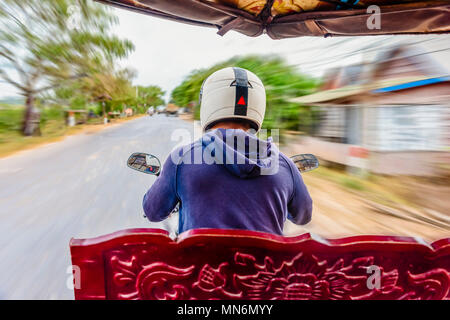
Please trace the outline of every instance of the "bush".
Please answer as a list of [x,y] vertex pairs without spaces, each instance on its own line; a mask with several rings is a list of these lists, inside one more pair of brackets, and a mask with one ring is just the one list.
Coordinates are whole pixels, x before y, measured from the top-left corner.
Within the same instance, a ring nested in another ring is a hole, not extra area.
[[0,133],[9,133],[17,131],[20,131],[22,127],[22,123],[24,115],[24,107],[8,107],[8,106],[0,109]]
[[64,114],[64,110],[63,112],[62,108],[56,107],[47,107],[49,108],[44,108],[41,112],[41,125],[45,124],[46,121],[53,120],[64,120],[65,115]]
[[340,182],[343,186],[348,188],[360,191],[364,190],[365,188],[362,183],[355,179],[353,179],[350,177],[342,177],[340,180]]
[[62,108],[58,107],[49,107],[41,109],[41,113],[40,124],[41,132],[43,136],[50,136],[63,134],[66,129],[65,122],[65,114]]

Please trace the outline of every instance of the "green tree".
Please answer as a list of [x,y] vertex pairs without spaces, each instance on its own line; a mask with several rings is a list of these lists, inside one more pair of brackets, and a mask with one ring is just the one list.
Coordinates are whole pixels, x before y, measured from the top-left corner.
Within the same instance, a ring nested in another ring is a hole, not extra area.
[[80,79],[81,86],[77,86],[75,91],[82,94],[89,101],[99,101],[105,105],[105,112],[114,111],[123,111],[127,106],[131,106],[139,113],[144,113],[148,107],[164,104],[163,97],[165,93],[160,87],[152,85],[150,86],[133,86],[132,81],[136,74],[132,69],[120,69],[116,71],[111,70],[95,74],[88,78]]
[[138,106],[142,107],[144,112],[147,108],[151,106],[156,107],[165,103],[163,97],[165,93],[159,86],[150,85],[152,86],[143,87],[145,86],[140,86],[136,87],[137,93],[138,99],[137,97],[137,102]]
[[101,73],[97,73],[88,78],[82,79],[82,86],[81,91],[90,101],[104,103],[105,108],[103,112],[116,111],[123,111],[126,105],[136,105],[136,97],[134,88],[132,85],[132,80],[135,76],[135,71],[128,69],[120,69],[115,72],[112,68],[110,71],[106,71]]
[[231,66],[244,68],[250,70],[260,77],[264,84],[266,89],[267,102],[265,119],[263,126],[269,129],[274,128],[296,130],[307,130],[311,125],[313,120],[314,114],[310,107],[302,106],[289,102],[289,99],[300,96],[312,93],[318,85],[318,81],[310,77],[301,74],[293,67],[286,64],[284,60],[278,57],[270,56],[248,56],[244,57],[236,57],[224,62],[219,63],[207,69],[197,70],[191,72],[181,84],[172,91],[171,96],[171,101],[180,106],[187,107],[194,105],[196,117],[199,115],[198,97],[201,86],[204,80],[212,73],[222,68]]
[[29,0],[25,1],[9,0],[1,0],[0,5],[0,76],[4,81],[16,87],[21,94],[26,98],[26,109],[23,130],[25,135],[35,134],[39,117],[35,105],[36,96],[46,91],[57,88],[77,79],[88,77],[112,66],[117,59],[126,57],[133,48],[133,44],[129,41],[120,39],[113,35],[106,35],[111,27],[117,22],[117,18],[104,6],[96,4],[89,0]]

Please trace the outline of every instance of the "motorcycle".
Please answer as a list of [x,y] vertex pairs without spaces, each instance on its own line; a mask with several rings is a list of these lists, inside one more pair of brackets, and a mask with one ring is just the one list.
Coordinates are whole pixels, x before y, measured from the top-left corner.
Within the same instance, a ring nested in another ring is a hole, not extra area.
[[[161,163],[159,159],[154,155],[146,153],[138,152],[131,154],[127,161],[127,166],[132,169],[144,173],[159,176],[161,172]],[[317,158],[312,154],[300,154],[291,157],[291,159],[301,173],[307,172],[315,169],[319,167],[319,162]],[[171,215],[179,212],[179,202],[172,212]],[[142,217],[146,218],[145,213]],[[177,232],[174,232],[175,235],[178,235]]]

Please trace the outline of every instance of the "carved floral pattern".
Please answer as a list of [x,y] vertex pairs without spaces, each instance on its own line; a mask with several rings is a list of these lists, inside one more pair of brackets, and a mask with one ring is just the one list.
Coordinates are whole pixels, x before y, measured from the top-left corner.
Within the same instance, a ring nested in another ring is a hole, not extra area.
[[366,276],[351,277],[340,271],[338,263],[327,269],[327,261],[319,261],[315,256],[307,256],[301,253],[289,261],[284,261],[278,269],[274,268],[274,263],[271,258],[266,258],[264,266],[257,266],[258,272],[252,275],[246,276],[236,276],[237,284],[241,290],[248,293],[248,297],[252,298],[261,299],[305,300],[326,299],[350,299],[349,294],[358,284],[366,280]]
[[136,256],[134,256],[128,261],[121,261],[118,256],[114,256],[111,260],[111,265],[115,271],[113,277],[113,282],[120,287],[126,287],[131,284],[133,289],[129,292],[126,291],[118,295],[118,298],[123,299],[161,300],[190,299],[189,290],[184,286],[176,283],[179,281],[188,278],[192,275],[192,271],[196,267],[192,266],[187,268],[178,268],[161,262],[157,262],[147,265],[140,265]]
[[126,252],[116,250],[109,260],[114,284],[118,292],[117,298],[122,299],[278,299],[288,300],[305,299],[311,300],[327,299],[445,299],[449,293],[450,281],[450,273],[445,269],[439,268],[415,275],[408,271],[403,280],[403,284],[399,284],[399,273],[397,269],[386,271],[380,266],[380,287],[371,289],[368,287],[369,277],[368,268],[374,264],[374,256],[357,257],[345,265],[343,258],[332,263],[309,254],[300,253],[290,259],[278,261],[272,257],[265,257],[264,262],[259,265],[255,255],[237,252],[231,262],[224,261],[216,267],[206,264],[183,266],[176,266],[159,261],[145,264],[141,262],[146,254],[145,249],[128,257]]

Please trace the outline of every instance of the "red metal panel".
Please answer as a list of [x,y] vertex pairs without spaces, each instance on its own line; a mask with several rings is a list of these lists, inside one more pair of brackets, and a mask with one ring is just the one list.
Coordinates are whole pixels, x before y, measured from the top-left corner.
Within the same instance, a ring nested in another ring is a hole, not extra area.
[[[359,236],[334,240],[314,239],[308,234],[295,237],[284,237],[250,231],[201,229],[189,231],[181,235],[177,241],[171,240],[165,231],[154,229],[130,229],[97,238],[84,240],[72,239],[70,244],[73,264],[80,268],[80,288],[75,290],[75,299],[450,299],[450,238],[437,241],[430,245],[419,242],[413,238],[382,236]],[[374,277],[376,267],[379,272],[379,288],[374,288]]]

